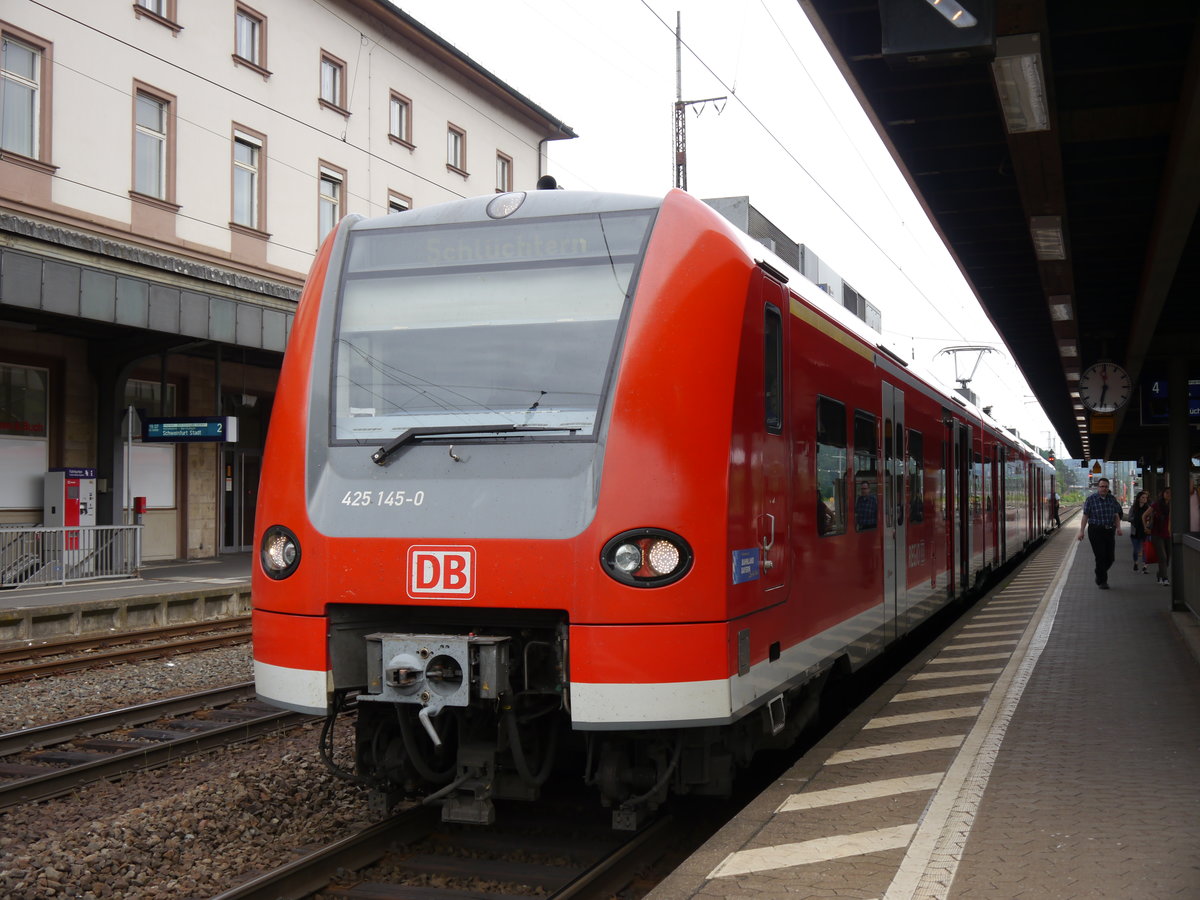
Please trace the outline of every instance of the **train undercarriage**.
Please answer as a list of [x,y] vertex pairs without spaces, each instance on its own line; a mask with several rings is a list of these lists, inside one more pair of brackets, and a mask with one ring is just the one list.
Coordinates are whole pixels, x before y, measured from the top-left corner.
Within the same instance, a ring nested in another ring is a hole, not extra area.
[[367,690],[356,694],[355,773],[342,772],[332,764],[332,714],[322,744],[326,760],[335,771],[368,787],[371,810],[381,816],[401,799],[419,797],[427,803],[441,803],[442,821],[489,825],[495,819],[495,799],[536,800],[555,769],[581,768],[584,783],[596,789],[616,829],[634,830],[673,793],[728,796],[737,770],[747,765],[759,749],[790,746],[817,714],[823,677],[789,690],[730,726],[614,732],[579,732],[570,728],[565,628],[541,633],[511,629],[508,633],[446,635],[382,632],[367,635]]

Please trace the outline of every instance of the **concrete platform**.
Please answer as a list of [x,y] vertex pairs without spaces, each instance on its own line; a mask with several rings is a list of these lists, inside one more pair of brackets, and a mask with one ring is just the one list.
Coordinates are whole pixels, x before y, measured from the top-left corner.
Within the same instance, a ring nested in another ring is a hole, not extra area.
[[0,645],[216,620],[247,615],[250,611],[250,553],[240,553],[210,559],[148,563],[141,570],[141,578],[0,590]]
[[1170,612],[1169,590],[1130,567],[1128,540],[1120,540],[1108,592],[1095,587],[1091,548],[1074,540],[1079,528],[1070,522],[1012,576],[875,695],[648,896],[653,900],[768,897],[941,898],[1200,898],[1200,630],[1192,614]]

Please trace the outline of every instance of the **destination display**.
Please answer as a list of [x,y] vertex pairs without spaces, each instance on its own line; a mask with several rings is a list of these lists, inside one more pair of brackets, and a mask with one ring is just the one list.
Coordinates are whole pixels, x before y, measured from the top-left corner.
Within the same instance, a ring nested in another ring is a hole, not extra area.
[[[1168,383],[1166,378],[1154,378],[1143,375],[1141,382],[1142,395],[1141,400],[1141,420],[1143,425],[1167,425],[1169,421]],[[1191,424],[1200,424],[1200,379],[1188,379],[1188,419]]]
[[238,438],[237,417],[151,417],[143,419],[143,428],[142,439],[143,443],[236,442]]

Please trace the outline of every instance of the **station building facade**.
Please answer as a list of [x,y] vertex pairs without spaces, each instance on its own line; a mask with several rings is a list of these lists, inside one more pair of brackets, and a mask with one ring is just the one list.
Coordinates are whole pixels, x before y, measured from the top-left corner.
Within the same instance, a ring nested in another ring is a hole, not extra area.
[[[493,191],[533,189],[546,164],[547,142],[574,137],[573,130],[384,0],[58,0],[55,4],[11,0],[0,15],[0,525],[41,523],[44,473],[59,466],[96,469],[99,525],[126,523],[132,496],[147,497],[142,559],[200,558],[249,549],[262,450],[278,372],[304,276],[321,240],[346,213],[374,216]],[[236,443],[142,444],[136,424],[144,417],[238,417]]]

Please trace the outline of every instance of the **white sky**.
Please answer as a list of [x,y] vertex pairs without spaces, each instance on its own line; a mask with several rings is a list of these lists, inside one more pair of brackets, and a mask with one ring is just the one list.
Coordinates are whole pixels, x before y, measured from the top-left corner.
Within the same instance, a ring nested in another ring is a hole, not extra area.
[[[566,188],[661,195],[672,187],[676,10],[682,14],[684,101],[728,95],[722,113],[712,104],[687,115],[688,191],[701,198],[748,195],[750,202],[794,240],[809,246],[882,312],[884,344],[952,386],[956,385],[952,356],[934,357],[947,345],[988,344],[1000,351],[983,358],[971,387],[1000,423],[1014,427],[1035,446],[1063,449],[1026,382],[795,0],[399,0],[392,2],[554,116],[573,127],[578,139],[550,143],[548,171]],[[960,357],[959,370],[969,375],[975,358]]]

